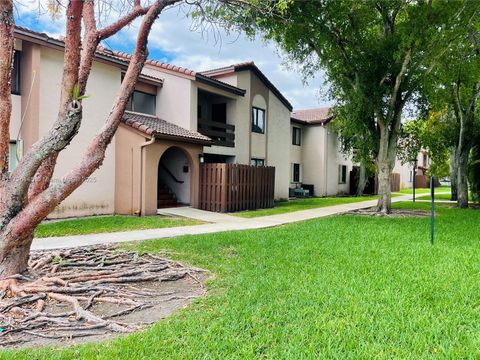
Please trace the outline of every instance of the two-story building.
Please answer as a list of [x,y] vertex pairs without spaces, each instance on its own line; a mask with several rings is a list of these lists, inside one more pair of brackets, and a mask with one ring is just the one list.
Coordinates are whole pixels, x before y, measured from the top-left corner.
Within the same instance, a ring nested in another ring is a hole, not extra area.
[[[289,172],[289,147],[281,145],[289,142],[291,104],[253,63],[246,63],[208,71],[202,73],[149,59],[143,70],[122,122],[108,151],[102,167],[55,210],[52,217],[60,217],[118,213],[127,214],[155,214],[158,207],[174,205],[178,203],[197,206],[199,197],[199,169],[202,162],[218,162],[274,166],[276,170],[275,183],[275,198],[287,198],[290,181]],[[15,49],[14,80],[12,85],[13,107],[11,126],[11,171],[27,149],[47,132],[55,120],[58,109],[63,62],[64,43],[45,34],[18,27],[15,31]],[[60,154],[52,181],[61,181],[62,177],[83,155],[88,142],[101,127],[110,110],[129,62],[130,54],[99,48],[96,55],[86,93],[90,96],[84,102],[83,120],[79,133],[68,147]]]
[[293,111],[291,115],[291,145],[290,149],[291,171],[291,189],[300,186],[310,190],[310,195],[321,196],[330,196],[349,193],[350,183],[350,173],[353,165],[351,159],[342,153],[338,137],[331,127],[332,116],[328,107]]

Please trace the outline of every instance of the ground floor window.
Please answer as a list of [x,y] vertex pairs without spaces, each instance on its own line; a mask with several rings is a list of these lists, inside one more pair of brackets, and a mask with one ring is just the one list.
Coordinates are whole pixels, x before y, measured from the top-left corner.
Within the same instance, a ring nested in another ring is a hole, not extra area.
[[413,182],[414,173],[415,172],[411,171],[409,173],[409,182]]
[[265,161],[264,159],[252,158],[250,162],[251,165],[253,166],[262,167],[260,166],[265,166]]
[[301,180],[301,165],[298,163],[293,163],[292,166],[292,181],[295,182],[300,182]]
[[345,165],[339,165],[339,184],[345,184],[347,181],[347,166]]

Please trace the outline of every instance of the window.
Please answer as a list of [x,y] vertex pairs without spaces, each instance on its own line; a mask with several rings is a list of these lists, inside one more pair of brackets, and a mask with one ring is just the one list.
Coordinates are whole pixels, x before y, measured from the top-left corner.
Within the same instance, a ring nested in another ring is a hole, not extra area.
[[11,78],[12,76],[11,83],[11,93],[13,94],[20,95],[20,54],[22,54],[18,51],[15,51],[13,60],[13,64]]
[[[412,171],[409,171],[409,182],[413,182],[414,176],[414,171],[410,170]],[[416,174],[416,171],[415,172]]]
[[263,134],[265,130],[265,110],[254,107],[252,107],[252,132],[259,133]]
[[292,178],[293,182],[297,182],[297,183],[301,181],[300,170],[300,164],[296,163],[294,163],[292,167]]
[[295,145],[301,145],[301,128],[297,127],[293,127],[292,130],[292,144]]
[[339,184],[346,184],[347,180],[347,166],[345,165],[339,165]]
[[252,158],[250,164],[253,166],[261,167],[265,165],[265,163],[264,159]]
[[138,91],[134,91],[134,92],[127,106],[127,110],[139,113],[154,115],[156,114],[156,96],[146,93]]
[[13,172],[16,168],[18,164],[18,160],[19,154],[17,153],[18,149],[16,141],[10,141],[9,148],[8,168],[8,172]]

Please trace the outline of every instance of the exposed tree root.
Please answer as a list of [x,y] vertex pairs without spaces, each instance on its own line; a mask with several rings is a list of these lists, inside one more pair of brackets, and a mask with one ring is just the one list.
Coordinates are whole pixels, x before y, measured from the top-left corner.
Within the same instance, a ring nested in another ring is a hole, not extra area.
[[[52,252],[33,252],[29,264],[29,273],[11,276],[0,281],[0,346],[11,346],[23,341],[27,336],[48,339],[66,339],[107,334],[112,332],[125,333],[139,329],[137,325],[124,323],[114,320],[121,316],[153,306],[151,301],[153,297],[162,297],[162,301],[172,301],[178,299],[189,299],[196,296],[181,296],[171,292],[158,294],[140,285],[150,281],[175,281],[189,276],[203,288],[203,284],[196,276],[204,270],[193,268],[187,268],[180,263],[157,256],[116,249],[108,246],[91,247],[61,250]],[[93,308],[102,304],[113,304],[117,311],[101,316],[94,313]],[[132,286],[138,282],[140,286]]]

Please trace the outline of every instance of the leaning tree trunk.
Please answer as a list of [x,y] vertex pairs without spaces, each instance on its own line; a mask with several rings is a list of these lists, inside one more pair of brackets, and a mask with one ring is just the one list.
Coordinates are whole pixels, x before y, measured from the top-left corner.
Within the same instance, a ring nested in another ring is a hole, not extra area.
[[363,196],[365,189],[366,186],[368,181],[367,174],[366,166],[362,164],[360,164],[360,168],[358,182],[356,193],[356,196]]
[[468,186],[468,179],[467,175],[468,171],[468,162],[470,150],[470,146],[466,146],[459,152],[458,157],[457,182],[457,206],[460,208],[468,208],[468,193],[469,195]]
[[[65,49],[65,63],[64,72],[69,69],[63,78],[63,85],[70,84],[72,91],[61,90],[71,95],[66,97],[67,119],[60,119],[60,126],[55,126],[47,135],[31,147],[9,180],[11,191],[3,193],[15,201],[15,190],[19,193],[20,202],[15,209],[7,205],[6,210],[8,214],[4,214],[0,211],[0,270],[0,279],[25,271],[27,267],[30,247],[35,229],[55,208],[59,204],[74,191],[97,169],[102,165],[106,151],[114,136],[143,67],[148,55],[147,42],[153,23],[164,8],[178,2],[178,0],[157,0],[146,8],[139,7],[140,1],[136,0],[134,11],[113,24],[114,29],[108,32],[112,35],[130,23],[138,15],[145,14],[138,31],[137,42],[110,113],[101,129],[91,140],[80,162],[62,177],[62,182],[51,183],[37,180],[36,176],[40,170],[40,178],[51,172],[44,162],[56,161],[53,156],[63,150],[73,136],[69,130],[75,124],[79,124],[82,116],[81,98],[73,99],[73,90],[78,83],[77,71],[81,74],[80,81],[84,89],[90,72],[91,61],[84,61],[85,66],[80,67],[80,40],[79,36],[81,29],[80,25],[83,1],[69,1],[67,11],[67,37]],[[97,41],[102,39],[102,31],[97,31],[95,27],[94,11],[85,13],[93,27],[88,29],[95,32]],[[89,49],[84,43],[83,56],[94,56],[96,45],[89,43]],[[38,154],[32,153],[32,148],[40,144],[45,145],[39,149],[46,155],[38,162]],[[29,187],[25,186],[25,171],[35,177],[26,183]],[[71,68],[68,54],[75,58],[75,67]],[[93,2],[85,2],[86,6],[93,9]],[[69,10],[77,14],[69,16]],[[22,184],[22,191],[17,190]],[[83,89],[79,95],[83,95]],[[0,205],[6,205],[0,201]]]
[[2,244],[0,254],[0,278],[14,274],[19,274],[27,270],[30,250],[33,238],[33,235],[29,235],[19,241],[13,245],[7,245],[8,241],[2,236],[0,239],[0,243]]
[[451,150],[450,157],[450,169],[451,191],[451,200],[453,201],[457,201],[458,197],[458,190],[457,186],[458,180],[458,161],[457,150],[458,149],[454,148]]

